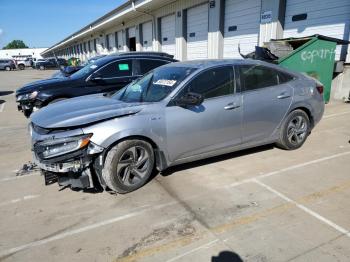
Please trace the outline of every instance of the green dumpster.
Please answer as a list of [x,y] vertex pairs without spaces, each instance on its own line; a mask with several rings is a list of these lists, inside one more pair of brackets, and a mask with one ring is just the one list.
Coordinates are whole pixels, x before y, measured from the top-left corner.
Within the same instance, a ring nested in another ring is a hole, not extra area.
[[[300,38],[292,38],[275,40],[271,40],[269,47],[271,49],[276,49],[273,51],[279,51],[277,63],[278,64],[289,69],[304,73],[320,81],[324,86],[324,99],[327,104],[330,98],[331,86],[334,68],[335,58],[335,50],[337,44],[348,44],[348,41],[317,35]],[[284,50],[283,47],[287,47]]]

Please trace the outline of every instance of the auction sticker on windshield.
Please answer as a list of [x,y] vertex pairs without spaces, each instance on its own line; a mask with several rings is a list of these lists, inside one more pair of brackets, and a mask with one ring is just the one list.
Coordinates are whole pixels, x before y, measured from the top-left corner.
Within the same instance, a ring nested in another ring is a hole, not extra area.
[[174,85],[177,81],[175,80],[168,80],[164,79],[160,79],[158,80],[154,83],[153,84],[157,85],[161,85],[170,86],[170,87]]

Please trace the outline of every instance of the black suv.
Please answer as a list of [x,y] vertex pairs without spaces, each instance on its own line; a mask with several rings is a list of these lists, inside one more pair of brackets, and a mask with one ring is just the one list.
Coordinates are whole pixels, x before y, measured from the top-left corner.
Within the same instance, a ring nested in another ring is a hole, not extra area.
[[171,55],[165,53],[153,52],[130,52],[115,55],[111,55],[101,58],[90,63],[75,73],[68,77],[62,78],[55,78],[37,81],[26,85],[16,91],[16,100],[18,104],[18,110],[22,111],[28,118],[33,111],[52,103],[65,99],[80,96],[98,93],[113,93],[149,71],[155,68],[168,63],[176,62]]
[[59,58],[56,61],[56,58],[48,58],[43,61],[39,61],[36,63],[35,64],[35,68],[38,69],[42,70],[49,69],[54,69],[58,68],[62,66],[67,66],[67,62],[65,59]]

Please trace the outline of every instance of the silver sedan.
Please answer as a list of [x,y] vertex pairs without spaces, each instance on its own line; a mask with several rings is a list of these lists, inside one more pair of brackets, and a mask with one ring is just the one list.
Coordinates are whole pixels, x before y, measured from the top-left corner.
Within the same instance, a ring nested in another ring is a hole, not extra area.
[[56,103],[40,110],[31,117],[31,132],[35,158],[45,175],[46,182],[57,182],[61,185],[66,186],[86,188],[97,187],[122,193],[133,191],[146,183],[155,167],[161,171],[171,166],[256,146],[273,143],[284,149],[293,150],[301,147],[314,127],[320,120],[324,112],[323,87],[319,82],[301,74],[288,71],[278,66],[262,62],[249,60],[205,60],[169,64],[158,68],[130,84],[112,96],[102,94],[76,98]]

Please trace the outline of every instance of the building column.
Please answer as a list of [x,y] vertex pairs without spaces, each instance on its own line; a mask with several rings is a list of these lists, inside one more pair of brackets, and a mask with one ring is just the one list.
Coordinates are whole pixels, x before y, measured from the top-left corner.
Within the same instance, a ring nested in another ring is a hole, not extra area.
[[216,59],[223,57],[223,46],[224,14],[224,0],[210,0],[209,3],[209,17],[208,22],[209,20],[208,31],[208,58]]
[[158,18],[153,20],[153,27],[154,31],[153,40],[153,50],[158,52],[161,51],[161,19],[160,17]]
[[187,17],[187,10],[178,10],[175,15],[175,58],[181,61],[186,60],[187,56],[186,39],[187,31],[186,33]]
[[260,18],[260,27],[259,42],[259,46],[262,46],[264,42],[267,42],[273,39],[283,38],[283,32],[285,16],[286,0],[264,0],[262,2]]
[[142,36],[143,38],[142,31],[142,24],[138,24],[140,25],[136,25],[135,30],[136,46],[136,51],[142,51]]

